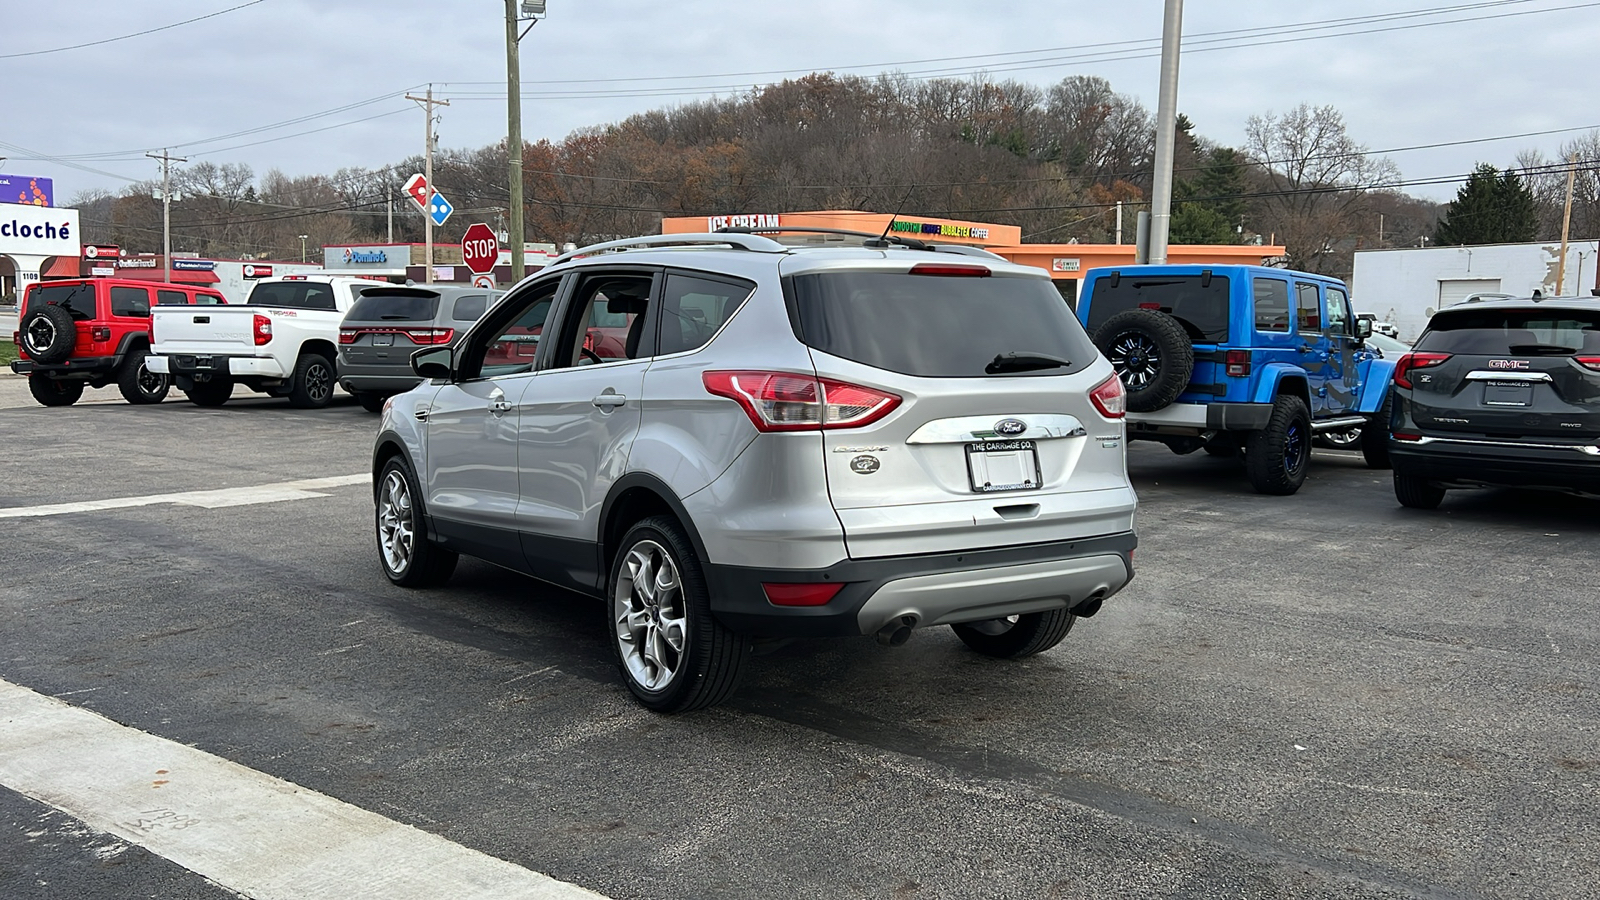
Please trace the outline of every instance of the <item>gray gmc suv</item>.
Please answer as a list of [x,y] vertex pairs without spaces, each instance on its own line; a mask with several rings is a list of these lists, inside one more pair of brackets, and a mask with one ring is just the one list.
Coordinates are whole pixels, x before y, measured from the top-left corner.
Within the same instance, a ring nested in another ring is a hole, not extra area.
[[883,644],[902,644],[916,628],[947,624],[976,652],[1012,659],[1048,650],[1132,578],[1136,497],[1125,470],[1122,386],[1043,272],[973,249],[861,234],[852,246],[807,246],[745,232],[647,237],[596,245],[568,254],[517,286],[453,346],[421,349],[411,359],[422,385],[393,398],[383,416],[373,459],[377,538],[382,569],[397,585],[420,586],[445,581],[463,553],[605,600],[610,638],[624,681],[641,704],[659,711],[682,711],[720,702],[733,691],[755,641],[796,637],[876,635]]

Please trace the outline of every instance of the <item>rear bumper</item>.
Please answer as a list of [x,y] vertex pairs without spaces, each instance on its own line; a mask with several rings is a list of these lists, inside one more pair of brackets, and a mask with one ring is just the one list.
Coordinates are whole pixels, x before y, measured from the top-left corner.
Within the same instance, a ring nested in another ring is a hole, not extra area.
[[24,375],[38,375],[60,380],[96,379],[110,376],[119,366],[122,358],[118,356],[99,357],[71,358],[60,363],[44,364],[25,359],[18,359],[11,362],[10,367],[15,374]]
[[[169,354],[148,359],[161,359],[162,370],[169,374],[190,376],[197,375],[228,375],[236,377],[283,378],[288,375],[273,357],[246,357],[198,354]],[[159,371],[147,362],[147,367],[153,372]]]
[[1163,409],[1151,412],[1129,412],[1126,418],[1129,439],[1135,439],[1160,434],[1195,433],[1203,431],[1250,431],[1264,429],[1270,420],[1273,405],[1264,403],[1219,402],[1202,404],[1188,403],[1175,403]]
[[1600,444],[1584,445],[1426,437],[1420,442],[1390,440],[1390,457],[1396,472],[1430,481],[1458,484],[1548,488],[1600,494]]
[[[1098,601],[1121,590],[1133,577],[1132,554],[1138,542],[1133,531],[1100,537],[966,552],[842,561],[824,569],[762,569],[711,564],[705,567],[711,591],[713,613],[731,630],[760,637],[821,637],[871,634],[904,615],[915,616],[919,626],[974,621],[1052,609],[1081,607],[1089,614],[1098,609]],[[766,598],[762,583],[842,583],[846,586],[826,605],[811,607],[776,606]]]
[[421,383],[421,378],[413,373],[409,366],[362,366],[348,367],[341,359],[338,382],[348,391],[366,391],[392,394],[405,392]]

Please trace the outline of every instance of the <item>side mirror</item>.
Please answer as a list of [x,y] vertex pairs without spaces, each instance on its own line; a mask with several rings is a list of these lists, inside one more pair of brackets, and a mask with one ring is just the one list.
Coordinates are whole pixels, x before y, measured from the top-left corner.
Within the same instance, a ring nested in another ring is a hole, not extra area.
[[1358,318],[1356,322],[1356,330],[1355,332],[1357,339],[1363,341],[1372,336],[1373,332],[1373,320],[1366,318]]
[[437,347],[418,350],[411,357],[411,367],[415,373],[425,379],[450,379],[453,373],[453,347]]

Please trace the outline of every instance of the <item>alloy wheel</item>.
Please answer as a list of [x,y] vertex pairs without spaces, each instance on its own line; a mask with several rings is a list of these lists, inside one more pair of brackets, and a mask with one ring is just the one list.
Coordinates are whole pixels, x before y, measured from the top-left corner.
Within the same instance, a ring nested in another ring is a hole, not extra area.
[[387,568],[396,575],[403,575],[410,568],[415,548],[415,525],[414,506],[407,481],[399,471],[391,471],[385,479],[380,495],[378,513],[378,537],[380,550]]
[[53,322],[41,315],[35,318],[29,325],[25,334],[25,341],[30,354],[36,355],[47,351],[56,338],[56,328]]
[[141,362],[136,379],[138,389],[147,396],[155,396],[167,387],[167,376],[152,372]]
[[647,691],[661,691],[669,686],[683,666],[687,631],[686,608],[679,567],[668,550],[654,540],[642,540],[628,550],[613,594],[613,615],[616,637],[623,661],[631,678]]
[[307,395],[319,403],[331,396],[331,374],[327,366],[322,364],[316,364],[307,369],[305,375],[305,390]]
[[1162,361],[1159,348],[1151,338],[1141,333],[1134,332],[1119,335],[1113,343],[1109,359],[1125,386],[1131,391],[1141,390],[1153,383],[1160,370]]

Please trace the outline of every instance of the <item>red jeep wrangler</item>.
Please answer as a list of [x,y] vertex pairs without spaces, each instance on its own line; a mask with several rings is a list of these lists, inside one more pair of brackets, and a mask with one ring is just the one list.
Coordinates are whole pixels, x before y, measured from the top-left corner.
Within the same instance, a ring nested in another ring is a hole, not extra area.
[[127,402],[136,404],[159,403],[170,389],[170,376],[149,372],[143,363],[150,346],[149,328],[152,293],[156,304],[221,304],[227,301],[215,290],[183,285],[113,278],[91,278],[54,281],[28,285],[19,320],[19,331],[12,337],[22,357],[11,363],[12,371],[27,376],[33,398],[45,406],[65,406],[77,402],[86,386],[97,388],[116,383]]

